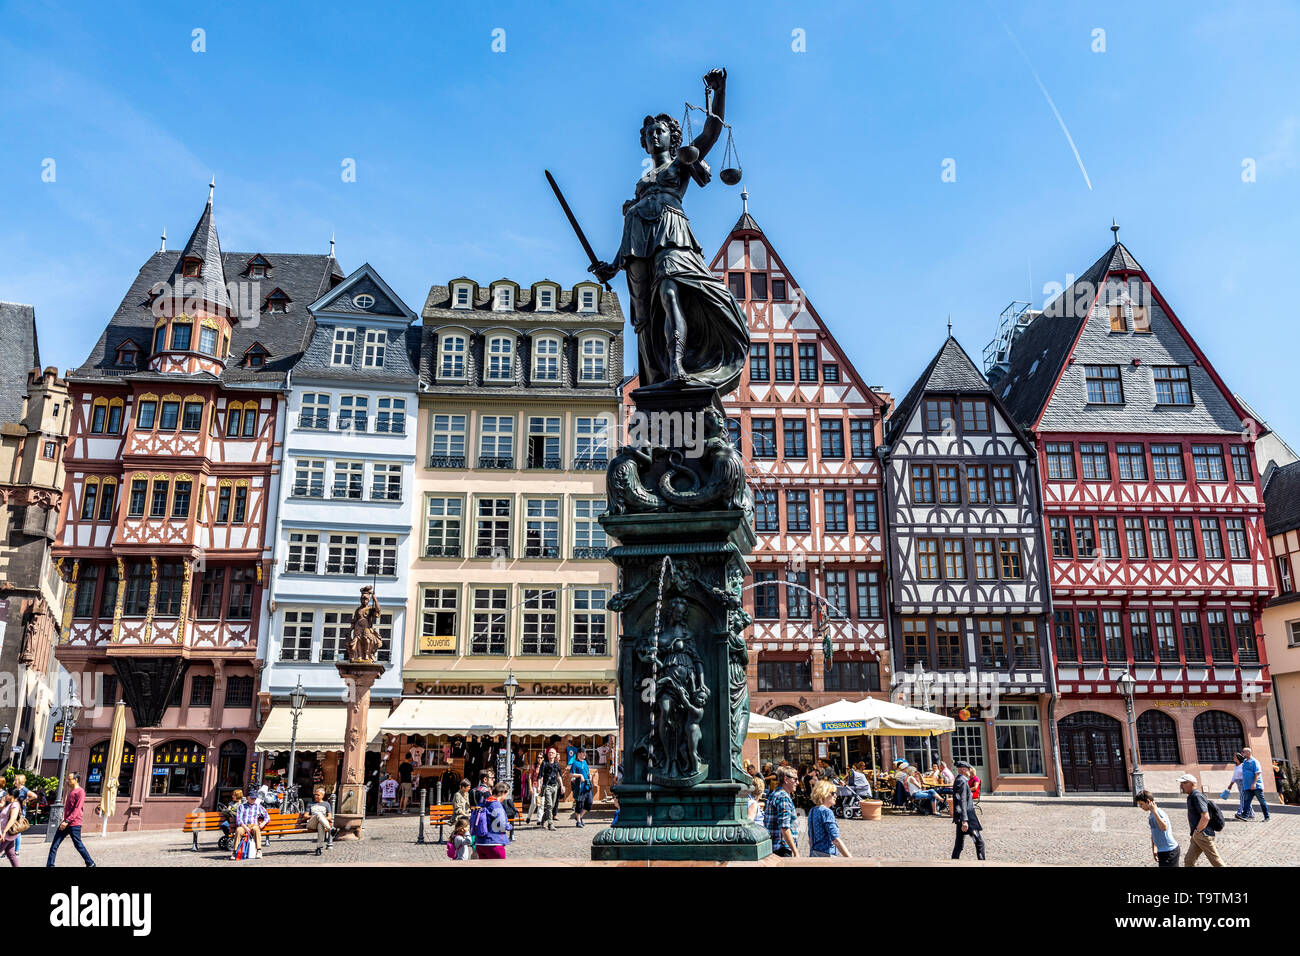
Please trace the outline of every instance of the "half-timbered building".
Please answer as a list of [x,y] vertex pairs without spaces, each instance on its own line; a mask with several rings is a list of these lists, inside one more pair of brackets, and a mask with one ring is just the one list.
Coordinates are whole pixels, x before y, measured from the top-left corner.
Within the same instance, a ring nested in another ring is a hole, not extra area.
[[[265,769],[285,773],[295,752],[294,784],[305,791],[315,780],[333,790],[344,743],[346,690],[335,665],[347,657],[351,622],[363,586],[373,586],[381,611],[376,625],[383,642],[375,658],[386,667],[371,689],[372,744],[378,749],[378,723],[401,694],[401,670],[413,525],[419,329],[410,327],[417,316],[367,262],[307,308],[312,318],[309,342],[290,375],[271,593],[271,622],[258,702],[263,718],[257,741],[258,754],[268,754]],[[308,704],[299,716],[296,740],[290,696],[301,681]]]
[[67,582],[58,659],[79,680],[86,709],[74,740],[69,766],[82,772],[91,804],[97,801],[110,768],[104,767],[114,700],[123,699],[129,708],[115,824],[131,828],[173,826],[197,805],[210,806],[247,779],[256,731],[255,708],[259,640],[268,625],[263,596],[271,561],[284,417],[286,375],[302,351],[308,325],[307,307],[343,277],[332,255],[224,252],[219,244],[210,193],[206,207],[182,250],[161,249],[146,260],[84,364],[68,375],[72,409],[65,488],[55,550]]
[[1002,792],[1043,792],[1055,789],[1049,717],[1052,685],[1049,626],[1050,596],[1042,533],[1036,454],[1032,445],[955,338],[950,335],[891,415],[880,456],[884,466],[886,521],[889,546],[889,597],[894,649],[893,692],[902,704],[945,712],[956,721],[955,733],[933,740],[903,738],[904,757],[925,766],[942,756],[971,763],[987,789]]
[[[754,618],[749,666],[751,703],[756,712],[783,718],[838,700],[889,693],[888,636],[884,599],[884,522],[879,461],[875,458],[890,397],[867,385],[748,209],[746,193],[743,213],[710,262],[713,273],[727,285],[748,316],[751,342],[749,361],[737,389],[724,399],[733,438],[745,459],[755,502],[756,550],[749,560],[752,578],[746,591],[746,609]],[[785,739],[749,745],[748,755],[810,762],[817,753],[812,742]],[[843,741],[829,741],[827,753],[837,764],[871,757],[858,749],[866,738],[857,738],[843,754]],[[823,643],[829,635],[833,665],[825,666]]]
[[1136,681],[1132,705],[1140,765],[1151,790],[1174,791],[1177,773],[1199,772],[1207,790],[1218,790],[1229,778],[1233,753],[1250,744],[1267,764],[1266,706],[1269,678],[1259,636],[1260,613],[1271,592],[1263,501],[1252,453],[1253,430],[1242,425],[1246,414],[1153,281],[1118,240],[1083,275],[1019,331],[1005,362],[989,371],[993,386],[1017,421],[1036,437],[1051,576],[1058,689],[1057,729],[1066,791],[1126,791],[1133,762],[1123,677]]

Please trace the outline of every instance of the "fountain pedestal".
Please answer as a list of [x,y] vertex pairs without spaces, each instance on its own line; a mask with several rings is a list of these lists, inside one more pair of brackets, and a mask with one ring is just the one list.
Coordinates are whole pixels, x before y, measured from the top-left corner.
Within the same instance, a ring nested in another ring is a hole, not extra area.
[[621,588],[609,605],[623,615],[618,660],[623,723],[622,782],[612,788],[621,805],[617,823],[597,834],[592,847],[592,860],[757,860],[771,853],[767,831],[746,819],[748,781],[741,755],[749,716],[745,631],[751,622],[740,601],[746,560],[755,543],[751,504],[739,458],[726,439],[726,424],[714,389],[687,386],[668,389],[640,389],[632,394],[640,414],[671,413],[678,424],[694,415],[697,421],[644,451],[622,450],[609,468],[610,510],[600,521],[617,544],[608,554],[620,569]]

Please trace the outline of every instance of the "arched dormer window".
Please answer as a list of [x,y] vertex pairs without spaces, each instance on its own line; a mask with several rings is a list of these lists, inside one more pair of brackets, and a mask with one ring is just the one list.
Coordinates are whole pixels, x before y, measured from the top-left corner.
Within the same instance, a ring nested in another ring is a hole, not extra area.
[[451,286],[451,299],[452,307],[458,309],[472,309],[474,304],[474,288],[473,283],[466,281],[452,281]]
[[468,342],[468,337],[462,332],[449,332],[439,335],[437,375],[438,380],[461,380],[466,377]]
[[486,367],[484,373],[484,380],[494,382],[508,382],[513,380],[514,348],[514,341],[512,337],[504,334],[496,334],[488,337],[485,349],[486,359]]
[[586,384],[604,384],[608,382],[608,359],[609,343],[607,337],[600,335],[587,335],[579,339],[579,369],[578,382]]
[[535,337],[532,346],[532,381],[539,383],[558,383],[560,379],[560,359],[562,344],[558,337],[551,335]]
[[534,311],[550,313],[557,310],[559,295],[559,287],[553,284],[542,282],[533,287],[533,303]]
[[492,311],[512,311],[514,307],[514,287],[508,284],[501,283],[493,286],[492,293]]
[[593,283],[581,283],[574,288],[574,297],[576,305],[576,311],[580,313],[593,313],[598,310],[599,300],[599,287]]

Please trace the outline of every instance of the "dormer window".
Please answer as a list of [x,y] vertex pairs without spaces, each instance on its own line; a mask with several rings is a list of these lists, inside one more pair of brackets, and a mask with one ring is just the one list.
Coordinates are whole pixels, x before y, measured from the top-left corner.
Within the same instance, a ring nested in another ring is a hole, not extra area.
[[183,277],[201,277],[202,263],[200,259],[192,257],[185,257],[183,264]]
[[560,382],[560,358],[561,344],[558,338],[548,336],[536,339],[533,344],[533,363],[532,378],[534,382]]
[[608,374],[607,365],[608,343],[603,337],[591,336],[581,340],[580,346],[581,360],[580,381],[584,383],[606,383]]
[[514,291],[512,287],[503,285],[496,288],[493,293],[493,307],[494,311],[510,311],[513,307],[513,293]]
[[472,307],[471,296],[471,286],[465,282],[454,286],[453,307],[466,309]]
[[513,377],[513,353],[514,343],[510,337],[502,335],[489,337],[487,347],[487,367],[484,377],[486,381],[511,381]]
[[259,254],[250,259],[247,269],[247,273],[250,279],[261,279],[266,277],[270,268],[270,264],[263,256]]
[[466,376],[466,363],[467,341],[465,336],[458,334],[446,334],[439,337],[439,359],[437,376],[439,380],[462,379]]
[[555,311],[556,305],[556,293],[553,287],[545,286],[538,289],[537,311],[547,312],[551,312]]
[[356,332],[355,328],[336,328],[333,341],[331,364],[335,366],[351,366],[354,360],[354,356]]
[[277,288],[267,297],[265,304],[265,311],[269,313],[287,313],[289,309],[290,298],[281,289]]
[[259,368],[264,367],[268,353],[262,346],[255,344],[245,353],[244,364],[250,368]]
[[591,288],[584,288],[579,291],[579,301],[578,312],[595,312],[597,304],[596,290]]
[[132,343],[126,343],[118,348],[115,359],[115,364],[119,367],[136,367],[139,349]]

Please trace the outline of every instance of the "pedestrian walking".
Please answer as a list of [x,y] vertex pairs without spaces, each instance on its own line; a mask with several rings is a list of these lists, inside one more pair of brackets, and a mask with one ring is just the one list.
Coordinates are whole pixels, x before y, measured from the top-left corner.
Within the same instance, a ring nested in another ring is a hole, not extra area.
[[1158,867],[1175,867],[1179,866],[1180,847],[1173,835],[1171,824],[1165,811],[1158,806],[1156,799],[1150,791],[1144,789],[1136,795],[1135,802],[1138,807],[1148,813],[1148,821],[1151,833],[1152,851]]
[[453,835],[450,842],[451,858],[457,861],[468,861],[473,859],[474,853],[473,839],[470,832],[470,821],[468,817],[460,817],[455,822]]
[[[1242,778],[1240,785],[1242,800],[1241,808],[1236,817],[1243,820],[1253,820],[1255,816],[1252,804],[1252,799],[1257,799],[1266,822],[1270,820],[1270,810],[1264,798],[1262,769],[1257,759],[1253,757],[1252,749],[1247,747],[1242,750],[1243,760],[1241,764]],[[23,780],[20,774],[16,781]]]
[[[30,804],[35,800],[35,795],[26,785],[26,776],[22,773],[17,773],[14,779],[14,787],[18,793],[18,800],[19,812],[23,819],[31,823],[27,816]],[[18,832],[15,843],[15,853],[21,852],[21,833]]]
[[459,784],[458,792],[452,796],[452,814],[453,822],[462,818],[468,820],[472,809],[472,805],[470,797],[471,789],[469,779],[462,779]]
[[69,771],[66,776],[65,783],[67,790],[65,794],[62,819],[50,845],[46,867],[54,867],[58,850],[64,839],[70,837],[74,846],[81,856],[87,867],[95,867],[95,863],[83,844],[81,835],[83,819],[85,791],[80,787],[78,774],[74,771]]
[[542,825],[549,830],[555,830],[555,818],[558,801],[563,795],[562,776],[566,766],[559,761],[556,749],[552,746],[547,752],[545,761],[540,765],[539,770],[542,786]]
[[0,792],[0,838],[0,853],[7,857],[12,867],[19,867],[19,862],[16,848],[18,820],[22,819],[19,809],[19,800],[17,788],[11,788]]
[[414,768],[412,762],[408,759],[402,761],[399,765],[399,812],[406,813],[410,802],[413,790],[413,774]]
[[510,842],[510,834],[513,828],[509,821],[502,800],[508,795],[509,789],[505,783],[497,783],[493,788],[492,794],[485,799],[482,805],[474,809],[471,819],[471,831],[473,835],[476,855],[477,859],[506,859],[506,845]]
[[541,826],[542,801],[540,768],[545,756],[539,752],[532,766],[527,773],[529,796],[528,804],[527,819],[536,825]]
[[783,765],[776,771],[778,786],[767,799],[764,810],[764,823],[771,839],[772,851],[775,855],[783,857],[798,857],[797,838],[797,816],[792,796],[798,782],[798,774],[793,768]]
[[592,808],[592,785],[591,772],[586,757],[585,748],[579,747],[574,760],[569,764],[570,778],[570,785],[573,795],[573,812],[577,827],[584,828],[583,814]]
[[957,772],[953,786],[953,819],[956,829],[954,848],[951,855],[951,859],[960,859],[963,850],[965,838],[969,835],[974,842],[978,860],[986,860],[985,845],[982,835],[982,828],[974,804],[969,779],[973,771],[972,765],[965,761],[957,761],[954,766]]
[[842,856],[846,858],[851,856],[840,837],[838,825],[832,808],[836,798],[836,785],[828,780],[820,780],[813,786],[812,797],[813,806],[809,813],[810,856],[815,857],[829,857]]
[[1215,844],[1215,833],[1223,828],[1223,817],[1216,806],[1199,790],[1196,776],[1186,773],[1178,777],[1179,790],[1187,796],[1187,811],[1191,835],[1191,844],[1184,859],[1183,866],[1188,867],[1194,866],[1197,859],[1203,854],[1208,858],[1212,866],[1221,867],[1225,865]]

